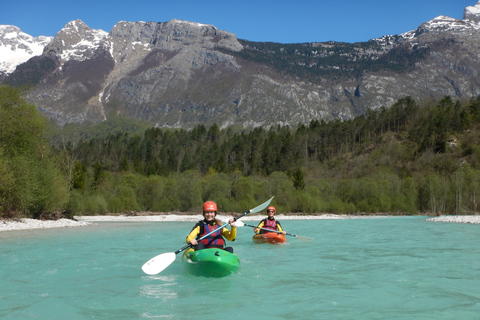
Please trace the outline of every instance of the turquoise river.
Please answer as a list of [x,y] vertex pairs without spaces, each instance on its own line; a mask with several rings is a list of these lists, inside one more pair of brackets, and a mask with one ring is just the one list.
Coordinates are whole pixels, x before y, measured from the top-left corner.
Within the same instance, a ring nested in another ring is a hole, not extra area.
[[281,220],[284,229],[291,233],[316,238],[308,244],[290,236],[286,245],[254,244],[251,240],[252,228],[239,227],[237,239],[232,244],[241,261],[240,272],[223,278],[195,277],[184,272],[180,254],[167,269],[155,276],[148,276],[140,270],[144,262],[161,253],[172,252],[184,246],[184,238],[193,226],[194,222],[104,222],[84,227],[0,232],[0,319],[194,319],[198,320],[211,319],[480,319],[480,225],[430,222],[424,216],[365,219],[323,220]]

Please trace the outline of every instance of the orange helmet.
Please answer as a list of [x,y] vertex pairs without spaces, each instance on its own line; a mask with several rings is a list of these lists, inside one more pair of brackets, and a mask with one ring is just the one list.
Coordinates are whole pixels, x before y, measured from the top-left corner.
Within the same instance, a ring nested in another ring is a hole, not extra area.
[[274,213],[276,213],[276,210],[274,206],[270,206],[268,207],[267,208],[267,213],[269,210],[273,210]]
[[206,201],[203,205],[203,211],[217,211],[217,206],[215,202],[211,201]]

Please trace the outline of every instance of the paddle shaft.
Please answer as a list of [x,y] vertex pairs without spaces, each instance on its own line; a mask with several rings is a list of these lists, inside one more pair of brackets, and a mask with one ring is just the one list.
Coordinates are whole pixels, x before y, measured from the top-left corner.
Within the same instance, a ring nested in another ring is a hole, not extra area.
[[[286,233],[286,235],[292,236],[298,238],[296,239],[305,240],[308,242],[309,242],[314,239],[312,238],[302,236],[294,235],[295,234]],[[260,228],[258,229],[260,229],[272,232],[281,233],[283,233],[282,232],[274,230],[264,228]],[[248,226],[254,228],[259,228],[257,227],[252,225],[245,224],[243,225]]]
[[[292,236],[298,239],[299,240],[306,242],[310,242],[314,240],[314,238],[307,237],[295,235],[294,234],[286,233],[286,235]],[[260,228],[258,229],[261,229],[266,230],[272,232],[281,233],[283,233],[279,231],[262,228]],[[257,228],[259,227],[257,227],[252,225],[245,224],[243,225],[248,226],[253,228]]]
[[[246,226],[252,227],[253,228],[257,228],[263,230],[265,230],[271,232],[280,233],[284,233],[282,232],[277,230],[273,230],[265,228],[263,228],[247,224],[243,224]],[[296,236],[288,233],[287,233],[285,234],[292,236]]]

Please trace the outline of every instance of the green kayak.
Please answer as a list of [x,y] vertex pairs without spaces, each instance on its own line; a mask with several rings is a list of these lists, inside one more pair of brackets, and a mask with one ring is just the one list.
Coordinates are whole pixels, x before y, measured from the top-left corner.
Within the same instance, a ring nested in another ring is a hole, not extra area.
[[237,271],[239,267],[240,263],[238,256],[222,249],[210,248],[200,250],[195,252],[192,248],[184,252],[182,260],[185,268],[188,273],[199,276],[212,277],[224,277]]

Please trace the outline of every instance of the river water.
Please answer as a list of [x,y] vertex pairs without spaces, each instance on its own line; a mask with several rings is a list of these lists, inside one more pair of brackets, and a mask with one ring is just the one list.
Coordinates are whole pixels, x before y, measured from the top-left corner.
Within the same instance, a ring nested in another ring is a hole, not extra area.
[[239,227],[237,240],[231,244],[241,259],[239,273],[217,279],[197,277],[185,273],[180,256],[166,269],[156,276],[145,275],[140,268],[144,262],[161,253],[174,251],[184,246],[184,238],[193,226],[193,222],[152,222],[100,223],[86,227],[0,232],[0,319],[213,319],[217,318],[238,319],[480,319],[480,225],[430,222],[423,216],[335,220],[282,220],[283,228],[291,233],[316,238],[308,244],[290,236],[286,245],[254,244],[251,240],[252,228]]

